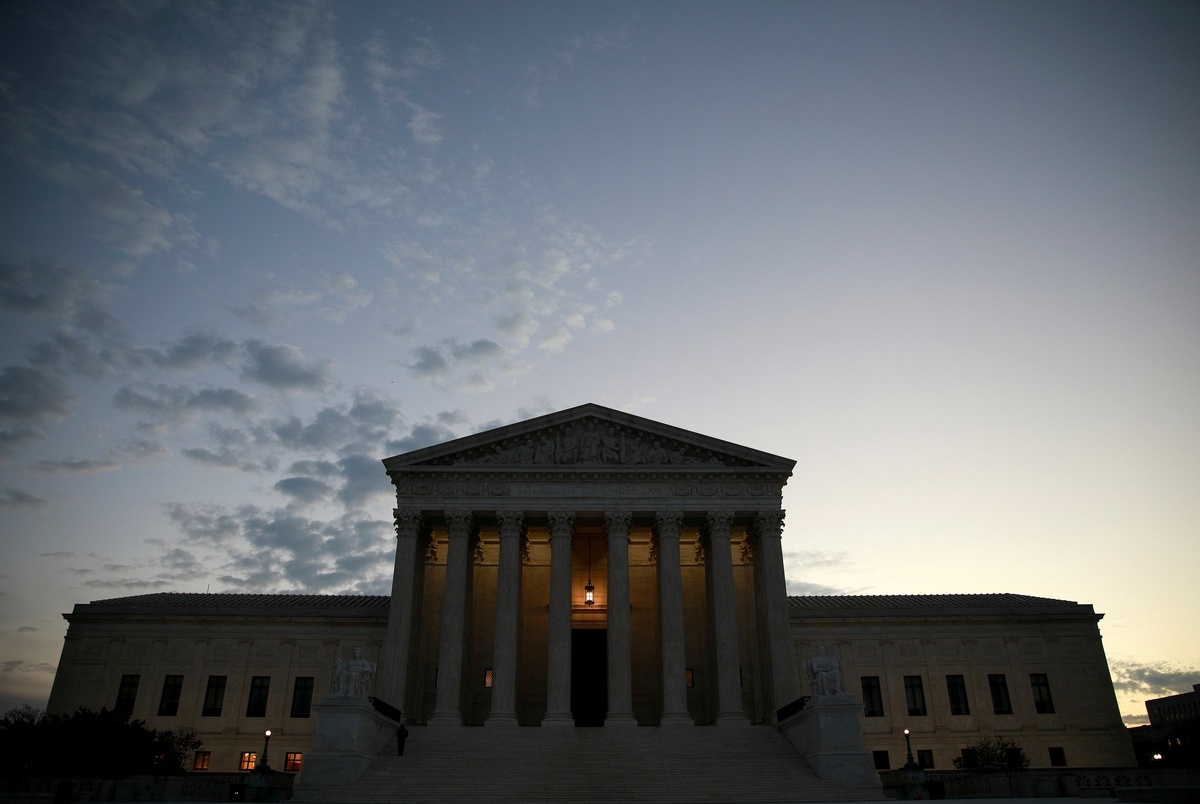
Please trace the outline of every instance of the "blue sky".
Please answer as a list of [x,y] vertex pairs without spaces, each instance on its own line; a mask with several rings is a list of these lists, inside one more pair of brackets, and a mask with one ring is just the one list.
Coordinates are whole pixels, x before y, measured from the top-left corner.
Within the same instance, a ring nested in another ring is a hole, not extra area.
[[391,572],[390,496],[380,457],[584,402],[595,402],[798,460],[785,494],[787,570],[792,593],[1018,592],[1095,604],[1125,715],[1145,715],[1140,701],[1200,682],[1200,657],[1187,615],[1200,606],[1200,8],[1190,3],[74,3],[9,2],[0,14],[0,707],[45,701],[73,603],[156,590],[385,593]]

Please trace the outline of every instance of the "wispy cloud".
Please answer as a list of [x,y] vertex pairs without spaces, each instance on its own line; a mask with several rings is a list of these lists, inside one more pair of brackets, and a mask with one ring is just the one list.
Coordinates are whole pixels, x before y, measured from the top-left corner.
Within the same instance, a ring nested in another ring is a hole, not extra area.
[[48,501],[18,488],[7,486],[0,486],[0,508],[40,508],[48,505]]
[[65,476],[70,475],[91,474],[119,469],[121,465],[118,461],[103,459],[63,459],[61,460],[45,460],[39,461],[30,467],[31,471],[41,474]]
[[1160,697],[1191,691],[1194,684],[1200,683],[1200,668],[1187,668],[1167,662],[1145,662],[1134,659],[1110,659],[1109,664],[1112,675],[1114,687],[1119,691],[1142,696],[1146,698]]

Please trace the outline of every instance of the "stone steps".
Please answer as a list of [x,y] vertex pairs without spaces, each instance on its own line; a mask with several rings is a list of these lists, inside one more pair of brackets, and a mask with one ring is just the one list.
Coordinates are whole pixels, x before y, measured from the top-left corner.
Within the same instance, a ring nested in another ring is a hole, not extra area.
[[404,757],[380,755],[360,779],[344,787],[312,788],[298,785],[296,801],[336,804],[372,804],[376,802],[526,801],[685,802],[781,802],[871,800],[870,794],[818,778],[783,735],[769,725],[738,728],[700,727],[654,728],[448,728],[411,726]]

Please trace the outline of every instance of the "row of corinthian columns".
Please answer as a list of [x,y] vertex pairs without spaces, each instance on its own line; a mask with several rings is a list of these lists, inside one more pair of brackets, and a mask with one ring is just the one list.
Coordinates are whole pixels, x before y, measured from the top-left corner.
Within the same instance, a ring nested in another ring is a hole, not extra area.
[[[435,708],[428,725],[462,725],[461,690],[467,595],[471,570],[472,513],[450,509],[444,513],[448,542]],[[658,541],[662,690],[661,726],[694,725],[687,704],[680,538],[684,519],[682,510],[656,513],[653,526]],[[717,725],[748,725],[742,705],[738,632],[731,551],[732,512],[709,512],[705,518],[717,676]],[[523,514],[504,510],[496,514],[499,543],[491,710],[485,722],[486,726],[517,726],[516,691]],[[420,513],[396,508],[397,549],[387,636],[384,648],[379,695],[401,707],[408,693],[416,612],[423,579]],[[637,726],[632,704],[632,637],[630,623],[629,537],[633,514],[622,511],[605,513],[608,554],[607,661],[608,709],[605,726]],[[575,725],[571,707],[571,548],[575,515],[567,510],[548,513],[551,556],[547,650],[547,694],[542,726]],[[756,516],[756,578],[768,640],[772,706],[778,707],[794,698],[795,679],[788,632],[781,541],[783,511],[773,510]]]

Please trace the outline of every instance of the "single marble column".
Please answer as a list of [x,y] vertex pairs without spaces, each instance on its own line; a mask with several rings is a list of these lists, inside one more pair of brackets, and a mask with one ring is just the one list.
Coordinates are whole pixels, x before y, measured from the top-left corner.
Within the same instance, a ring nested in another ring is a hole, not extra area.
[[608,546],[607,665],[608,708],[605,726],[637,726],[637,721],[633,713],[631,672],[632,666],[630,607],[629,553],[629,535],[632,518],[631,512],[606,512],[605,523]]
[[560,725],[573,726],[574,720],[571,710],[571,553],[574,513],[566,511],[550,511],[549,516],[551,543],[551,570],[548,633],[547,708],[541,724],[550,726]]
[[680,543],[683,514],[679,511],[658,512],[655,517],[655,529],[658,546],[658,561],[662,666],[663,709],[660,722],[661,726],[682,725],[695,725],[687,709],[686,665]]
[[462,725],[461,704],[461,681],[463,657],[467,586],[471,563],[470,534],[473,522],[470,512],[461,510],[445,511],[449,538],[445,579],[443,609],[437,678],[437,696],[435,709],[427,725]]
[[797,698],[796,671],[793,662],[793,649],[789,633],[786,584],[781,540],[784,511],[762,511],[754,521],[758,539],[755,570],[762,578],[763,602],[766,629],[771,667],[772,693],[772,707],[775,711]]
[[402,712],[406,706],[407,685],[416,601],[418,576],[417,569],[421,516],[419,511],[412,509],[393,509],[397,538],[388,626],[381,664],[380,698]]
[[709,540],[707,559],[713,597],[711,608],[714,624],[717,660],[718,703],[717,726],[749,725],[749,719],[745,716],[742,702],[738,635],[732,563],[731,538],[730,533],[734,516],[733,512],[709,512],[706,523]]
[[493,655],[493,678],[491,711],[485,722],[487,726],[518,726],[516,707],[516,686],[520,583],[521,567],[520,540],[524,516],[518,512],[497,512],[500,542],[497,590],[495,612],[495,637]]

